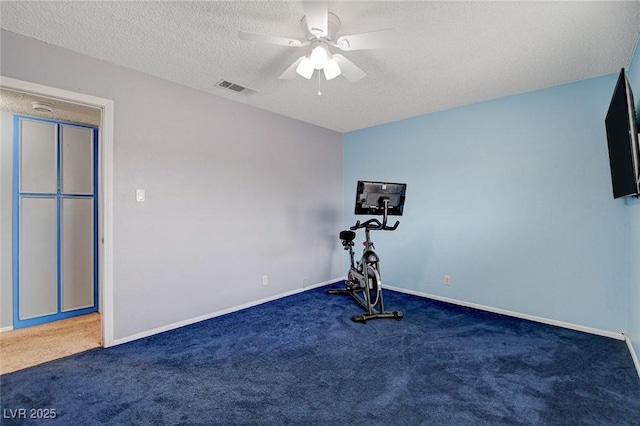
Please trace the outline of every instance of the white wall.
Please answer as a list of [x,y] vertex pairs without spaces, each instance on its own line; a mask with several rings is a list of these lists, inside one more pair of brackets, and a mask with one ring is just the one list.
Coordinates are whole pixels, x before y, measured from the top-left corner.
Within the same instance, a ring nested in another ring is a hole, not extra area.
[[[338,133],[290,119],[156,78],[2,30],[0,75],[115,100],[114,163],[114,336],[116,340],[300,288],[304,277],[309,285],[335,279],[342,275],[342,250],[335,235],[342,225],[342,136]],[[138,188],[146,190],[146,203],[135,203],[135,192]],[[269,286],[262,286],[262,275],[269,275]]]
[[3,111],[0,114],[0,328],[12,326],[13,318],[12,261],[12,226],[12,154],[13,136],[13,119],[11,113]]

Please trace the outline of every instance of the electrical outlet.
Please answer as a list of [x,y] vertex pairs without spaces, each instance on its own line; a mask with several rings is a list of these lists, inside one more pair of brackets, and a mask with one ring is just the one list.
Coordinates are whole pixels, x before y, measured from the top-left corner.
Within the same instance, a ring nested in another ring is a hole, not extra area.
[[268,285],[268,275],[263,275],[262,280],[262,285],[264,286]]
[[306,278],[302,278],[302,286],[303,288],[306,287],[307,283],[307,279]]
[[444,285],[445,285],[449,286],[451,283],[451,277],[449,275],[445,275],[444,278]]

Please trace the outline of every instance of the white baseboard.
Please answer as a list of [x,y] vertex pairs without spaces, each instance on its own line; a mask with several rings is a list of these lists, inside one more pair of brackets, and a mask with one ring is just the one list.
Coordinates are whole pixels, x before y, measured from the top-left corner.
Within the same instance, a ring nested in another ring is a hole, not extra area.
[[532,321],[561,327],[569,329],[607,337],[619,340],[625,340],[626,336],[622,333],[615,332],[593,328],[551,319],[516,312],[502,309],[459,300],[406,289],[396,287],[387,285],[384,285],[384,288],[399,292],[436,300],[457,305],[509,316]]
[[0,328],[0,332],[4,332],[11,331],[14,329],[13,326],[8,326]]
[[314,284],[297,289],[251,302],[219,311],[188,319],[157,328],[114,340],[113,344],[118,345],[143,338],[189,325],[220,316],[262,304],[285,297],[303,292],[343,280],[343,277],[338,278]]
[[[545,318],[463,301],[459,300],[392,286],[384,285],[386,289],[421,297],[472,308],[480,310],[551,325],[625,341],[628,347],[637,371],[640,378],[640,363],[629,338],[622,333],[613,332]],[[174,323],[168,325],[114,340],[114,345],[118,345],[164,332],[248,308],[330,284],[343,281],[346,277],[341,277],[333,279],[258,300],[219,311]],[[14,327],[3,327],[0,331],[10,331]]]
[[634,363],[636,370],[637,373],[640,379],[640,361],[635,351],[631,341],[628,336],[625,336],[625,340],[630,353]]

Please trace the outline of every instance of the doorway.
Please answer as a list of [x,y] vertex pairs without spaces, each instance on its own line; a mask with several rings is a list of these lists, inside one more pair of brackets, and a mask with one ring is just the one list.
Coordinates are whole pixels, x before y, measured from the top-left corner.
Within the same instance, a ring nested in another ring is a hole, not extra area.
[[[80,107],[96,108],[99,113],[100,129],[98,140],[97,163],[97,180],[100,196],[98,201],[97,224],[97,292],[99,303],[98,308],[101,317],[100,330],[102,346],[106,347],[114,345],[113,304],[113,187],[113,124],[114,106],[113,101],[79,93],[0,76],[0,90],[8,90],[57,102],[63,102]],[[8,272],[6,262],[2,261],[0,265],[0,276],[6,277]],[[7,300],[6,287],[3,281],[2,296],[2,304],[5,309]],[[4,331],[11,330],[13,325],[8,327],[3,323],[0,329]],[[6,232],[2,233],[3,247],[6,240]],[[3,163],[7,155],[3,155]],[[6,216],[3,212],[3,222]]]

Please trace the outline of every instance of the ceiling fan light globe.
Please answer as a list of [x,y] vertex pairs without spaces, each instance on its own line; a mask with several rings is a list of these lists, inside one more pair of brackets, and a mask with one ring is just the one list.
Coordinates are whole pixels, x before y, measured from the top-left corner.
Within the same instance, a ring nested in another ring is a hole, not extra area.
[[296,69],[296,72],[303,77],[307,79],[310,79],[313,74],[314,70],[314,68],[312,64],[310,59],[306,56],[300,63]]
[[327,61],[327,63],[323,70],[326,80],[330,80],[340,75],[341,71],[339,66],[335,59],[331,58]]
[[323,46],[316,46],[312,51],[310,56],[310,60],[312,65],[315,69],[323,69],[326,65],[329,58],[327,52]]

